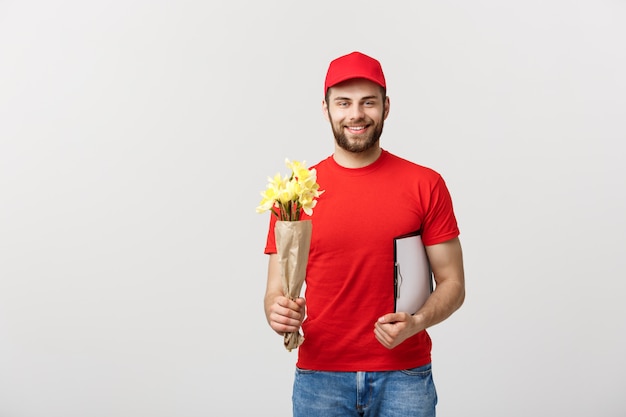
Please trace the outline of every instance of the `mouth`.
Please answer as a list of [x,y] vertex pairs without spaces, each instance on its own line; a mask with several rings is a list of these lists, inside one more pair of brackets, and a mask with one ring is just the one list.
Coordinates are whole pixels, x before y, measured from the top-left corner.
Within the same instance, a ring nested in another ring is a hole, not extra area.
[[347,126],[345,127],[350,133],[355,134],[361,134],[365,132],[368,126],[369,125],[360,125],[358,126]]

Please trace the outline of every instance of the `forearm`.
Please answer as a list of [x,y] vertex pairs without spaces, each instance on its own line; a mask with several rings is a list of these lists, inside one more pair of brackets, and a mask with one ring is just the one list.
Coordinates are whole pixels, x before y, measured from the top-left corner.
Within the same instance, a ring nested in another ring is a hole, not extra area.
[[445,320],[461,307],[465,298],[465,290],[462,281],[458,279],[450,279],[442,282],[438,285],[422,308],[418,312],[414,314],[413,318],[417,324],[417,329],[425,329],[433,326]]
[[453,240],[427,248],[428,253],[436,284],[435,290],[427,300],[423,307],[414,315],[414,320],[419,323],[419,327],[426,328],[433,326],[443,321],[460,308],[464,301],[465,297],[465,281],[461,246],[458,238]]
[[265,294],[264,301],[264,310],[268,324],[270,321],[270,315],[272,311],[271,306],[272,308],[272,305],[277,303],[278,298],[283,295],[282,292],[273,291],[267,290]]
[[264,309],[267,322],[274,331],[281,335],[288,332],[298,332],[305,314],[305,302],[303,298],[299,298],[295,300],[291,300],[284,295],[279,263],[276,255],[270,255],[267,284],[264,300]]
[[267,281],[264,299],[264,311],[269,324],[270,320],[271,306],[277,302],[277,298],[283,295],[282,283],[280,275],[280,269],[277,256],[276,254],[270,254],[268,264]]

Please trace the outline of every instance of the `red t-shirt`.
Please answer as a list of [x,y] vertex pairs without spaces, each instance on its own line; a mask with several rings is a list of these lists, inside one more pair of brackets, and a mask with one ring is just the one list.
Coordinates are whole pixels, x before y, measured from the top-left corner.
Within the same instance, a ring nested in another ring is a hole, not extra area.
[[[434,245],[455,238],[459,233],[449,192],[442,177],[435,171],[400,158],[384,150],[381,155],[372,165],[353,170],[339,166],[331,156],[316,165],[318,183],[323,191],[312,214],[312,235],[304,296],[307,301],[307,316],[301,328],[306,341],[298,348],[297,366],[303,369],[334,371],[377,371],[406,369],[430,363],[431,340],[426,331],[422,331],[391,350],[381,345],[374,336],[374,324],[379,317],[394,310],[394,277],[393,238],[420,229],[424,245]],[[273,229],[276,217],[271,217],[265,253],[276,253]]]

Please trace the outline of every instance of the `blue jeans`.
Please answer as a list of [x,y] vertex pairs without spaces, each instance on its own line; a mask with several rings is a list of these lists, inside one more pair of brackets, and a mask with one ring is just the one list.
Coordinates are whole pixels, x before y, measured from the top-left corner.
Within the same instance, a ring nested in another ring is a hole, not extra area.
[[434,417],[437,395],[432,376],[431,365],[429,364],[421,367],[399,371],[371,372],[331,372],[313,371],[296,368],[292,399],[294,417]]

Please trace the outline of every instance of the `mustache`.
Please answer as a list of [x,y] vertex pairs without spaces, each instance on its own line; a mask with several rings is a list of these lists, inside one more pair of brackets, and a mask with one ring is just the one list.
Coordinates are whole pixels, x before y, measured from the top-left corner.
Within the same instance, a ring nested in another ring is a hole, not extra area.
[[365,124],[369,125],[370,123],[365,119],[361,118],[350,122],[349,124],[344,124],[344,126],[357,126]]

